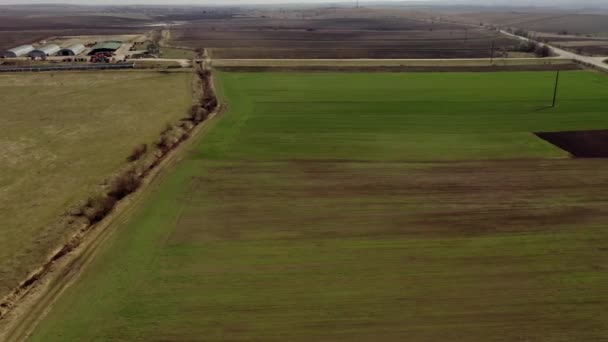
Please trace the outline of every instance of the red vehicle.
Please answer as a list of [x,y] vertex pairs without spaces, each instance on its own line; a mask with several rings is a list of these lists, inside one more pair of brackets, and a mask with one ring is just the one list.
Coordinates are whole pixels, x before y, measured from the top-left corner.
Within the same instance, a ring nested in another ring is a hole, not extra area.
[[93,63],[109,63],[113,58],[113,53],[109,52],[104,52],[102,53],[97,53],[91,57],[90,62]]

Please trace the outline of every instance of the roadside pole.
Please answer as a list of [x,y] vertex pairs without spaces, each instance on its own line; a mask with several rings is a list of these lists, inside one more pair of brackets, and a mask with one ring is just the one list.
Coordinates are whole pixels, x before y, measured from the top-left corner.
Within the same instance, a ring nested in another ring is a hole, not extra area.
[[552,107],[555,107],[558,93],[558,88],[560,72],[559,69],[556,74],[554,90],[552,105]]

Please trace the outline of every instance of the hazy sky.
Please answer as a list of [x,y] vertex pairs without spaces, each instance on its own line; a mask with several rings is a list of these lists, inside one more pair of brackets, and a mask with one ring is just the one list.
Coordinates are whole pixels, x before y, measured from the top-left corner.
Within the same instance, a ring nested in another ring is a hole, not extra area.
[[[330,3],[353,3],[357,0],[0,0],[0,4],[31,4],[52,3],[75,4],[90,4],[97,5],[120,4],[203,4],[207,5],[238,4],[278,3]],[[407,0],[410,1],[434,1],[432,0]],[[381,0],[384,1],[404,1],[402,0]],[[362,0],[362,2],[370,2],[370,0]]]
[[[108,4],[136,4],[140,3],[151,4],[210,4],[214,5],[229,4],[273,3],[286,3],[290,2],[305,3],[317,3],[321,2],[326,3],[343,3],[354,2],[357,0],[218,0],[139,0],[0,0],[0,4],[29,4],[34,3],[38,4],[43,3],[83,4],[107,5]],[[402,0],[381,0],[384,1],[404,1]],[[417,1],[429,1],[427,0],[414,0]],[[369,3],[369,0],[364,1]]]
[[[290,3],[355,3],[357,0],[0,0],[0,5],[9,4],[49,4],[53,3],[74,4],[103,5],[111,5],[150,4],[172,4],[179,5],[184,4],[217,5],[254,4],[267,3],[265,4]],[[581,6],[608,7],[608,0],[375,0],[385,2],[390,1],[399,1],[427,3],[460,4],[464,3],[482,5],[533,6]],[[373,2],[374,0],[361,0],[362,3],[366,3]]]

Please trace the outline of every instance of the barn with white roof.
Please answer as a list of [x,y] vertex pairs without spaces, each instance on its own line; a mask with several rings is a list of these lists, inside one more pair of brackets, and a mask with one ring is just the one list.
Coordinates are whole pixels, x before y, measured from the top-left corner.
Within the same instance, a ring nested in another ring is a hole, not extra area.
[[2,56],[8,58],[14,58],[24,56],[28,54],[35,49],[34,48],[34,47],[30,45],[23,45],[6,51],[2,53]]
[[33,58],[43,58],[54,55],[55,54],[61,50],[61,49],[58,45],[54,44],[49,44],[34,50],[30,51],[28,55]]
[[82,44],[74,44],[67,47],[68,48],[61,49],[58,53],[59,56],[76,56],[80,54],[86,50],[86,47]]

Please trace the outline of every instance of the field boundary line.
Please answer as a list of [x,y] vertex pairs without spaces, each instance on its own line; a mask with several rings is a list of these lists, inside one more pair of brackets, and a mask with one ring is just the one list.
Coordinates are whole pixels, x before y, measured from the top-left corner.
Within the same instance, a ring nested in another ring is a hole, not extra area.
[[547,58],[500,58],[446,59],[215,59],[211,62],[213,67],[228,67],[251,66],[278,67],[305,67],[309,66],[320,67],[380,67],[384,66],[397,67],[434,67],[438,68],[447,67],[455,67],[459,66],[466,67],[521,66],[561,65],[574,64],[574,60],[570,58],[551,57]]

